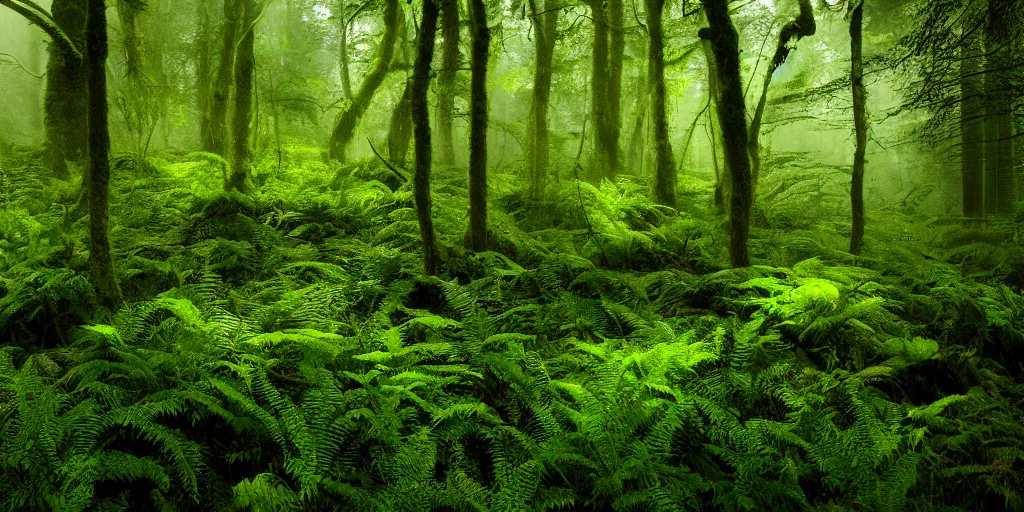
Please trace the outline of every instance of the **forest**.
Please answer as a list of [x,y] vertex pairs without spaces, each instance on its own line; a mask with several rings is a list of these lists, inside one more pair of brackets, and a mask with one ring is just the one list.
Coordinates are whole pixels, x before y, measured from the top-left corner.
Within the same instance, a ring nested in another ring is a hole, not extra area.
[[0,511],[495,511],[1024,511],[1024,0],[0,0],[0,317]]

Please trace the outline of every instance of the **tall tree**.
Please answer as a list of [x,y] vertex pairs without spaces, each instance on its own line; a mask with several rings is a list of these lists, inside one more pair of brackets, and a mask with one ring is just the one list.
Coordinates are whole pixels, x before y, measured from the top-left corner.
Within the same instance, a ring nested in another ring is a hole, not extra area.
[[[407,77],[399,102],[393,107],[389,123],[389,128],[387,141],[388,145],[388,154],[394,164],[404,168],[412,133],[411,106],[411,80]],[[408,42],[406,25],[403,15],[401,32],[402,61],[402,68],[411,67],[408,52]]]
[[609,38],[609,57],[607,61],[607,71],[608,75],[606,105],[608,112],[606,119],[605,134],[606,149],[609,166],[609,176],[613,176],[619,172],[621,168],[619,143],[620,139],[622,119],[621,108],[622,77],[625,52],[625,33],[623,25],[625,21],[623,0],[606,0],[608,12],[606,20],[609,24],[608,30]]
[[[811,36],[816,33],[816,24],[812,7],[809,0],[799,0],[800,14],[781,28],[776,49],[764,77],[761,95],[749,128],[748,150],[751,163],[752,179],[755,187],[760,174],[761,165],[759,137],[769,89],[775,72],[787,59],[792,49],[790,45],[793,40],[798,41],[802,38]],[[851,0],[855,2],[860,0]]]
[[708,72],[708,120],[709,136],[712,153],[712,160],[715,173],[715,187],[713,201],[714,205],[720,213],[724,213],[725,204],[728,199],[730,189],[729,184],[731,180],[726,161],[725,169],[719,169],[718,145],[724,145],[721,135],[721,129],[716,132],[715,127],[720,109],[721,99],[721,89],[718,82],[718,70],[710,40],[702,40],[702,46]]
[[1014,67],[1012,49],[1014,44],[1009,13],[1004,13],[1007,2],[990,1],[988,5],[987,21],[985,25],[986,58],[985,77],[985,171],[986,209],[989,214],[1011,214],[1017,199],[1016,193],[1017,179],[1013,163],[1013,82],[1011,78]]
[[440,162],[445,165],[455,165],[455,154],[453,136],[453,126],[456,91],[455,85],[457,74],[461,61],[459,45],[460,39],[459,0],[441,0],[442,64],[438,73],[437,106],[437,125]]
[[699,31],[699,38],[710,41],[715,60],[721,97],[721,102],[718,114],[722,133],[725,158],[731,178],[730,209],[730,261],[735,268],[749,266],[748,242],[750,223],[750,211],[752,200],[752,185],[750,171],[750,163],[747,152],[747,132],[743,86],[740,75],[739,37],[730,17],[727,0],[701,0],[709,25]]
[[594,128],[593,149],[593,165],[597,173],[602,176],[610,176],[614,172],[607,128],[609,124],[608,92],[609,84],[608,62],[609,58],[609,42],[607,13],[603,0],[586,0],[591,9],[591,15],[593,22],[593,39],[591,59],[591,85],[590,112]]
[[88,177],[90,253],[90,279],[97,292],[99,302],[106,307],[117,307],[123,300],[113,262],[109,232],[109,194],[110,166],[109,159],[110,145],[106,75],[106,61],[108,49],[106,9],[105,0],[87,0],[86,37],[86,60],[88,111]]
[[486,8],[483,0],[469,0],[469,14],[472,38],[471,65],[470,157],[469,178],[469,247],[475,252],[487,251],[487,146],[488,106],[486,77],[489,57],[490,33],[487,23]]
[[254,54],[255,28],[258,18],[258,8],[255,0],[243,0],[242,33],[238,43],[235,59],[234,84],[234,105],[232,123],[232,139],[231,172],[224,189],[246,192],[251,188],[250,172],[252,165],[252,151],[250,143],[250,135],[252,120],[252,106],[254,91],[254,75],[255,59]]
[[223,9],[223,29],[218,68],[213,86],[210,102],[210,124],[203,138],[204,150],[215,153],[227,158],[228,117],[227,117],[232,85],[234,79],[235,57],[238,33],[243,16],[241,12],[244,8],[243,0],[224,0]]
[[213,146],[211,126],[212,122],[210,109],[212,85],[211,81],[212,65],[209,48],[212,42],[212,34],[211,25],[207,2],[200,0],[196,2],[196,14],[199,30],[194,48],[197,65],[196,97],[200,123],[200,139],[201,147],[208,152]]
[[414,64],[410,102],[414,131],[415,158],[414,196],[420,233],[423,246],[424,272],[428,275],[436,275],[440,269],[440,256],[432,216],[432,203],[430,191],[430,179],[432,163],[432,153],[427,96],[429,87],[431,63],[433,56],[439,10],[436,0],[423,0],[423,9],[417,48],[417,56]]
[[985,177],[984,132],[984,122],[981,114],[984,110],[982,75],[984,60],[981,40],[978,34],[965,34],[961,51],[960,78],[960,97],[961,164],[962,186],[962,213],[965,218],[982,218],[985,214],[985,198],[984,181]]
[[386,77],[391,65],[395,50],[400,28],[399,18],[400,14],[398,0],[385,0],[384,18],[385,28],[381,41],[377,49],[377,57],[366,74],[357,92],[350,99],[348,106],[339,117],[329,141],[329,156],[334,159],[344,160],[346,148],[353,137],[360,120],[368,109],[374,96]]
[[654,164],[653,195],[655,201],[663,205],[673,207],[677,206],[676,189],[676,168],[669,135],[665,101],[666,93],[664,75],[664,39],[662,19],[665,2],[661,0],[645,0],[646,19],[649,35],[648,69],[650,100],[656,158]]
[[852,100],[855,131],[855,151],[851,184],[852,230],[850,245],[850,252],[855,255],[860,254],[865,228],[865,218],[863,192],[868,124],[866,109],[866,95],[864,83],[863,58],[863,14],[864,0],[852,0],[850,6],[851,68]]
[[531,119],[529,127],[529,137],[527,161],[531,195],[534,200],[542,198],[546,187],[550,154],[548,130],[548,118],[552,80],[553,55],[556,43],[558,16],[558,0],[531,0],[530,5],[535,43],[535,59]]
[[340,75],[345,98],[352,98],[352,93],[348,49],[348,35],[349,19],[346,12],[347,3],[346,0],[338,0],[338,10],[337,19],[339,23],[339,55]]

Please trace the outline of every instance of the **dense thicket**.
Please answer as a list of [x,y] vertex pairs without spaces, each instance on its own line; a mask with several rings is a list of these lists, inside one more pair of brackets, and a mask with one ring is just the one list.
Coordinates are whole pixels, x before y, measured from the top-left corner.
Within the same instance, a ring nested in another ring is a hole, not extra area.
[[676,511],[685,510],[933,511],[1024,510],[1024,212],[1018,199],[1024,170],[1024,6],[1020,0],[845,1],[490,0],[145,0],[0,0],[0,121],[0,350],[0,510]]

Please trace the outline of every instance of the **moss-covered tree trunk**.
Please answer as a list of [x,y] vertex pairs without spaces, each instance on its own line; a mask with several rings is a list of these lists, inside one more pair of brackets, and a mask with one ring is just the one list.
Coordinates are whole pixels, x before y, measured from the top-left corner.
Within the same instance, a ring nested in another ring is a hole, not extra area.
[[980,38],[976,35],[965,38],[961,49],[960,82],[961,103],[960,108],[961,152],[962,204],[963,216],[969,218],[982,218],[985,214],[985,144],[983,85],[982,72],[984,63],[983,50]]
[[411,117],[411,81],[407,81],[400,99],[393,109],[389,124],[388,141],[388,153],[392,163],[400,167],[405,166],[413,129]]
[[345,98],[352,98],[351,78],[349,65],[348,44],[348,29],[349,25],[348,18],[346,11],[347,4],[346,0],[338,0],[338,12],[337,17],[339,25],[339,57],[340,77]]
[[247,193],[251,187],[250,173],[252,165],[252,151],[250,143],[250,136],[252,120],[252,107],[254,91],[254,50],[256,14],[257,7],[254,0],[244,0],[242,32],[235,57],[234,84],[234,103],[232,125],[231,173],[225,185],[225,190],[236,190]]
[[121,48],[124,54],[125,76],[131,80],[138,80],[142,72],[142,53],[141,40],[138,34],[136,19],[138,14],[137,7],[127,0],[117,0],[117,11],[121,29],[122,44]]
[[609,50],[608,24],[604,0],[587,0],[593,22],[593,39],[591,57],[591,85],[590,112],[593,129],[593,142],[592,165],[598,176],[607,176],[611,174],[611,156],[608,152],[608,142],[607,129],[610,112],[607,103],[609,75],[608,68]]
[[529,127],[528,158],[528,174],[531,196],[535,201],[542,198],[546,187],[550,154],[548,127],[548,118],[552,77],[553,56],[556,42],[558,17],[557,2],[553,0],[547,0],[542,3],[538,0],[530,3],[535,44],[535,61],[531,119]]
[[469,11],[472,39],[471,63],[470,146],[469,187],[469,248],[475,252],[487,251],[487,146],[488,106],[486,77],[488,68],[490,37],[490,32],[487,24],[486,7],[483,0],[469,0]]
[[677,206],[676,189],[676,168],[669,135],[665,101],[666,93],[664,75],[664,40],[662,22],[662,14],[665,0],[646,0],[646,19],[649,35],[648,72],[650,83],[650,102],[654,140],[655,157],[653,179],[653,197],[657,203],[675,208]]
[[87,95],[86,72],[82,55],[85,45],[86,7],[84,2],[77,0],[54,0],[50,9],[53,19],[67,37],[80,51],[76,54],[64,44],[50,44],[44,96],[44,128],[47,150],[47,164],[57,177],[64,179],[70,177],[66,161],[80,161],[85,158],[87,143]]
[[851,39],[851,72],[852,98],[855,133],[855,149],[851,185],[852,229],[850,244],[850,252],[856,255],[860,254],[865,228],[865,219],[863,190],[868,123],[866,108],[866,95],[864,83],[862,42],[863,38],[863,0],[854,0],[851,11],[849,32]]
[[761,95],[749,128],[748,147],[753,183],[755,188],[760,175],[761,163],[759,137],[768,94],[774,73],[787,59],[791,51],[790,42],[795,39],[797,41],[804,37],[813,36],[816,32],[816,24],[810,0],[799,0],[800,12],[798,16],[783,26],[780,32],[776,50],[765,74]]
[[620,141],[622,120],[621,107],[623,65],[625,52],[625,36],[624,25],[625,21],[623,0],[606,0],[608,12],[606,20],[609,24],[609,57],[607,63],[608,76],[606,106],[608,113],[606,118],[605,141],[608,164],[607,174],[609,178],[613,177],[621,170],[620,153]]
[[460,39],[459,6],[458,0],[441,0],[442,61],[438,76],[436,124],[437,122],[439,160],[442,165],[455,165],[455,155],[453,135],[453,127],[456,90],[455,84],[461,61],[459,45]]
[[199,31],[195,48],[197,81],[196,86],[196,100],[199,113],[199,133],[201,147],[208,152],[213,146],[210,105],[211,101],[211,84],[212,63],[209,48],[212,42],[210,18],[206,2],[196,2],[197,9],[196,14]]
[[710,40],[703,40],[702,44],[708,72],[709,107],[708,122],[713,163],[715,171],[715,187],[713,199],[713,203],[720,213],[725,213],[725,204],[728,200],[731,180],[727,164],[720,168],[719,163],[718,149],[719,145],[724,146],[724,141],[721,136],[721,130],[716,130],[715,126],[719,118],[721,99],[721,90],[718,80],[718,70]]
[[245,0],[224,0],[223,16],[224,20],[222,44],[220,50],[219,65],[214,83],[210,101],[210,121],[208,137],[204,138],[204,151],[215,153],[227,158],[228,134],[228,110],[234,76],[236,44],[242,18],[242,12]]
[[87,0],[86,61],[88,112],[88,175],[90,258],[90,280],[95,288],[99,302],[106,307],[117,307],[123,300],[113,262],[109,230],[109,196],[110,166],[109,159],[110,145],[106,75],[106,61],[108,50],[106,8],[104,0]]
[[731,262],[734,267],[744,267],[750,264],[748,249],[752,188],[749,159],[747,153],[747,133],[743,87],[740,75],[740,60],[739,37],[729,15],[728,0],[701,0],[710,26],[699,30],[700,38],[710,41],[715,60],[721,96],[719,119],[722,132],[725,157],[731,178],[730,211],[730,252]]
[[362,83],[346,108],[339,117],[332,132],[329,143],[329,157],[344,161],[346,148],[353,138],[356,129],[362,117],[368,109],[373,98],[389,71],[400,29],[398,0],[385,0],[384,20],[385,30],[377,50],[377,57],[366,74]]
[[424,272],[428,275],[436,275],[440,269],[440,256],[432,216],[432,203],[430,191],[430,179],[432,163],[431,135],[427,97],[429,87],[431,63],[433,56],[439,10],[436,0],[423,0],[423,7],[419,38],[417,44],[417,55],[414,65],[410,100],[415,142],[415,157],[414,196],[420,233],[423,246]]

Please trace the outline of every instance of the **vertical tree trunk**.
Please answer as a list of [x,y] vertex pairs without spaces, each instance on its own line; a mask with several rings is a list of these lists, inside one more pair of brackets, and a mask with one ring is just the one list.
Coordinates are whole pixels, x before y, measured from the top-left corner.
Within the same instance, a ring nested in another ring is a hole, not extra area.
[[1015,43],[1008,16],[1002,12],[999,3],[993,1],[988,4],[988,22],[986,26],[986,50],[985,97],[986,209],[988,213],[1009,214],[1014,211],[1016,200],[1016,179],[1013,161],[1013,83],[1011,78],[1014,61],[1012,49]]
[[722,100],[719,111],[719,118],[723,136],[725,157],[731,177],[730,220],[730,253],[732,265],[736,267],[749,266],[748,244],[752,195],[750,164],[747,153],[747,135],[743,89],[740,72],[739,38],[729,14],[727,0],[701,0],[710,26],[699,30],[700,38],[710,41],[715,59]]
[[228,134],[227,116],[232,84],[234,80],[236,41],[242,16],[240,12],[243,0],[224,0],[223,17],[224,21],[222,45],[220,51],[219,65],[213,87],[210,105],[210,114],[211,118],[209,139],[210,145],[203,149],[209,152],[216,153],[227,158],[227,138]]
[[417,51],[412,80],[410,101],[415,141],[416,172],[414,178],[414,195],[420,232],[423,245],[424,271],[427,275],[436,275],[440,269],[440,258],[432,216],[432,202],[430,192],[430,178],[432,163],[432,154],[427,95],[429,87],[431,62],[433,55],[439,9],[435,0],[423,0],[423,7]]
[[345,98],[352,99],[352,91],[349,65],[348,44],[348,19],[346,11],[346,0],[339,0],[338,15],[340,37],[339,48],[340,75]]
[[852,97],[856,145],[853,166],[851,186],[852,230],[850,245],[850,252],[855,255],[860,254],[864,234],[865,220],[863,190],[868,123],[866,112],[866,95],[863,76],[862,28],[863,22],[863,0],[854,0],[850,21],[851,51],[851,71]]
[[963,216],[969,218],[981,218],[985,216],[985,154],[984,150],[985,128],[983,117],[984,106],[982,81],[980,77],[984,61],[982,45],[978,36],[966,38],[961,50],[960,85],[961,96],[960,113],[961,142],[962,208]]
[[708,124],[711,132],[710,142],[716,179],[713,202],[721,214],[725,212],[725,204],[730,195],[730,185],[731,179],[727,163],[720,170],[717,146],[721,143],[724,148],[724,141],[719,130],[716,137],[715,123],[721,110],[721,90],[718,79],[718,70],[710,40],[704,40],[702,44],[708,70],[709,108]]
[[254,0],[244,0],[242,34],[239,42],[235,59],[234,110],[232,122],[232,148],[231,173],[225,189],[246,192],[251,188],[250,172],[252,165],[252,151],[249,140],[252,121],[252,106],[254,90],[254,37],[256,17],[256,4]]
[[531,119],[529,130],[528,157],[528,174],[530,185],[531,197],[535,200],[542,199],[546,187],[550,152],[548,132],[548,118],[552,77],[553,56],[557,34],[558,11],[553,0],[547,0],[541,4],[539,9],[536,0],[530,3],[533,20],[533,27],[535,42],[535,61]]
[[413,131],[411,116],[411,82],[407,81],[398,104],[393,109],[389,124],[388,143],[388,153],[392,163],[400,167],[405,167],[408,150]]
[[437,108],[437,123],[440,163],[444,165],[455,165],[455,156],[453,136],[453,124],[456,92],[455,83],[461,60],[459,45],[460,35],[459,12],[459,0],[441,0],[441,31],[443,39],[442,48],[442,61],[441,68],[438,73]]
[[662,24],[662,14],[665,0],[646,0],[646,17],[649,35],[648,73],[650,81],[651,108],[656,158],[654,164],[653,195],[656,202],[673,208],[677,206],[676,189],[676,169],[669,134],[665,102],[664,57],[664,46]]
[[816,31],[816,25],[810,0],[799,0],[800,12],[798,16],[785,25],[781,29],[776,50],[765,74],[761,95],[749,128],[748,151],[751,163],[752,179],[755,188],[760,175],[761,165],[759,138],[760,131],[767,98],[774,72],[785,62],[791,50],[789,43],[794,39],[798,42],[801,38],[814,35]]
[[122,37],[122,49],[124,53],[125,71],[125,76],[131,79],[137,80],[141,75],[142,71],[142,54],[141,43],[138,33],[136,19],[138,13],[135,7],[126,0],[118,0],[117,5],[118,17],[121,25]]
[[[66,160],[78,161],[84,158],[87,145],[87,89],[85,63],[62,45],[50,44],[44,98],[44,127],[47,149],[47,164],[58,178],[65,179],[69,177]],[[54,0],[51,7],[51,14],[56,23],[76,46],[84,51],[85,42],[86,12],[84,3],[76,0]]]
[[470,166],[469,171],[469,246],[473,252],[482,252],[487,250],[487,142],[488,110],[487,87],[486,79],[489,55],[490,33],[487,24],[486,7],[483,0],[469,0],[469,10],[472,35],[471,72]]
[[399,33],[399,9],[398,0],[386,0],[384,14],[385,30],[378,48],[376,60],[367,73],[356,94],[352,97],[349,105],[340,115],[332,133],[329,143],[329,156],[334,159],[344,160],[346,148],[353,137],[360,120],[368,109],[373,98],[389,71]]
[[113,262],[109,232],[109,192],[110,170],[109,157],[110,145],[106,80],[106,62],[108,47],[105,5],[104,0],[87,0],[86,42],[86,61],[88,112],[88,151],[89,155],[88,174],[90,253],[90,279],[97,292],[98,302],[107,307],[117,307],[122,301],[122,296]]
[[608,137],[607,132],[609,109],[607,104],[609,73],[608,69],[609,49],[608,23],[603,0],[587,0],[593,21],[593,33],[591,80],[591,97],[590,112],[594,129],[592,164],[598,176],[611,176],[611,156],[608,152]]
[[607,0],[608,14],[606,20],[609,24],[609,57],[607,61],[608,77],[606,106],[608,113],[606,118],[607,126],[605,126],[609,177],[613,177],[621,170],[619,145],[621,130],[621,106],[622,74],[625,45],[624,29],[623,25],[625,21],[623,0]]
[[208,151],[214,146],[211,127],[212,120],[210,110],[211,96],[211,80],[212,66],[209,49],[212,42],[209,12],[208,13],[206,2],[196,2],[197,10],[196,14],[199,27],[199,34],[195,49],[197,62],[197,75],[196,94],[199,113],[200,143],[204,150]]

